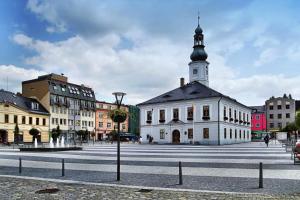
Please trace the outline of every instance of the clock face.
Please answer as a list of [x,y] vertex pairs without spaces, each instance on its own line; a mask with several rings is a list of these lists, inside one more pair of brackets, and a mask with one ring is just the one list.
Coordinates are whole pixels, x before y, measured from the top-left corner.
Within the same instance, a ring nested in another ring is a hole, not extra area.
[[197,74],[198,72],[198,70],[197,69],[193,69],[193,74]]

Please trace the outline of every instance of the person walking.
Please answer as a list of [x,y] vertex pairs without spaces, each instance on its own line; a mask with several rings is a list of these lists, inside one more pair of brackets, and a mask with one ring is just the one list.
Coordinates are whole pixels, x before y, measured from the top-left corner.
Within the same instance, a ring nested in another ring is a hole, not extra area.
[[268,133],[264,138],[265,143],[267,146],[268,148],[269,141],[270,139]]

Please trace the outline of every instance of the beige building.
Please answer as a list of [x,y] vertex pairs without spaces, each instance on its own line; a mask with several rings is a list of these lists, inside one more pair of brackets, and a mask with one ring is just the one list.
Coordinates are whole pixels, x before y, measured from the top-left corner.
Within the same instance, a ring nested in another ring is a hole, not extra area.
[[[117,108],[117,105],[115,104],[105,102],[101,101],[97,101],[96,104],[96,139],[99,140],[107,138],[110,133],[114,130],[118,131],[117,130],[117,123],[113,122],[110,117],[109,115],[110,111]],[[120,131],[126,133],[128,132],[128,115],[127,118],[125,122],[120,124]],[[123,105],[122,104],[121,109],[124,109],[128,114],[128,107]]]
[[37,98],[50,113],[50,130],[54,129],[59,125],[66,140],[73,140],[73,136],[75,136],[75,131],[82,130],[86,130],[90,132],[95,132],[95,95],[93,90],[89,87],[83,85],[79,85],[68,82],[68,78],[62,74],[63,75],[53,74],[54,73],[40,76],[36,79],[26,81],[22,82],[22,92],[24,96],[29,97],[33,97]]
[[[32,137],[29,133],[30,129],[34,128],[40,131],[40,135],[38,137],[38,142],[49,142],[49,113],[36,99],[28,98],[24,97],[19,94],[17,95],[11,92],[0,90],[0,143],[4,144],[17,142],[22,143],[32,142]],[[16,124],[18,124],[19,130],[19,134],[17,135],[14,134]]]

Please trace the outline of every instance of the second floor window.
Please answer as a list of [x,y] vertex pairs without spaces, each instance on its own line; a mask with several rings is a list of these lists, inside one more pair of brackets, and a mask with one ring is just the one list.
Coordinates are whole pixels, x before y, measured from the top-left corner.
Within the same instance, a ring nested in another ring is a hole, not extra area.
[[151,123],[152,119],[152,111],[147,111],[147,120],[146,118],[147,122],[147,123]]
[[282,118],[282,114],[278,114],[278,119],[281,119]]
[[36,118],[36,125],[39,125],[39,118]]
[[226,107],[224,105],[224,109],[223,113],[224,119],[226,116]]
[[209,118],[210,113],[209,112],[209,106],[203,106],[203,117],[208,118]]
[[43,126],[46,126],[46,120],[47,119],[43,118]]
[[271,110],[273,110],[273,105],[270,105],[269,108]]
[[173,109],[173,119],[174,121],[178,121],[179,119],[179,110],[180,109],[177,108]]
[[26,117],[24,116],[22,116],[22,124],[26,124]]
[[193,120],[193,107],[188,107],[187,110],[187,119],[189,120]]
[[32,117],[29,117],[29,124],[32,124]]
[[159,113],[159,121],[161,122],[165,122],[165,110],[160,110]]
[[111,128],[111,123],[107,123],[107,128]]
[[286,106],[286,109],[290,109],[290,105],[288,103]]
[[286,118],[290,118],[290,113],[286,113]]
[[273,119],[274,117],[274,115],[272,114],[270,114],[270,119]]
[[279,110],[283,108],[282,107],[281,105],[277,105],[277,109]]
[[100,128],[103,127],[103,122],[99,122],[99,126]]
[[14,123],[18,123],[18,116],[16,115],[14,115]]
[[232,112],[230,111],[232,111],[230,107],[229,110],[229,118],[232,118]]
[[7,114],[5,114],[5,123],[9,123],[9,115]]

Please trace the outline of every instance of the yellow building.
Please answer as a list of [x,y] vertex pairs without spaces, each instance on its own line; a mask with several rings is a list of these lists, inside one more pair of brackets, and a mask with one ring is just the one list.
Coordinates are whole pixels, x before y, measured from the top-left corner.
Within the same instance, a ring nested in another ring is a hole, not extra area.
[[[40,133],[38,137],[38,142],[49,142],[49,113],[36,99],[28,98],[24,97],[19,94],[15,94],[11,92],[0,90],[0,143],[4,144],[18,142],[23,143],[32,142],[32,137],[29,133],[30,129],[34,128],[38,130]],[[14,134],[16,123],[19,128],[19,135]]]

